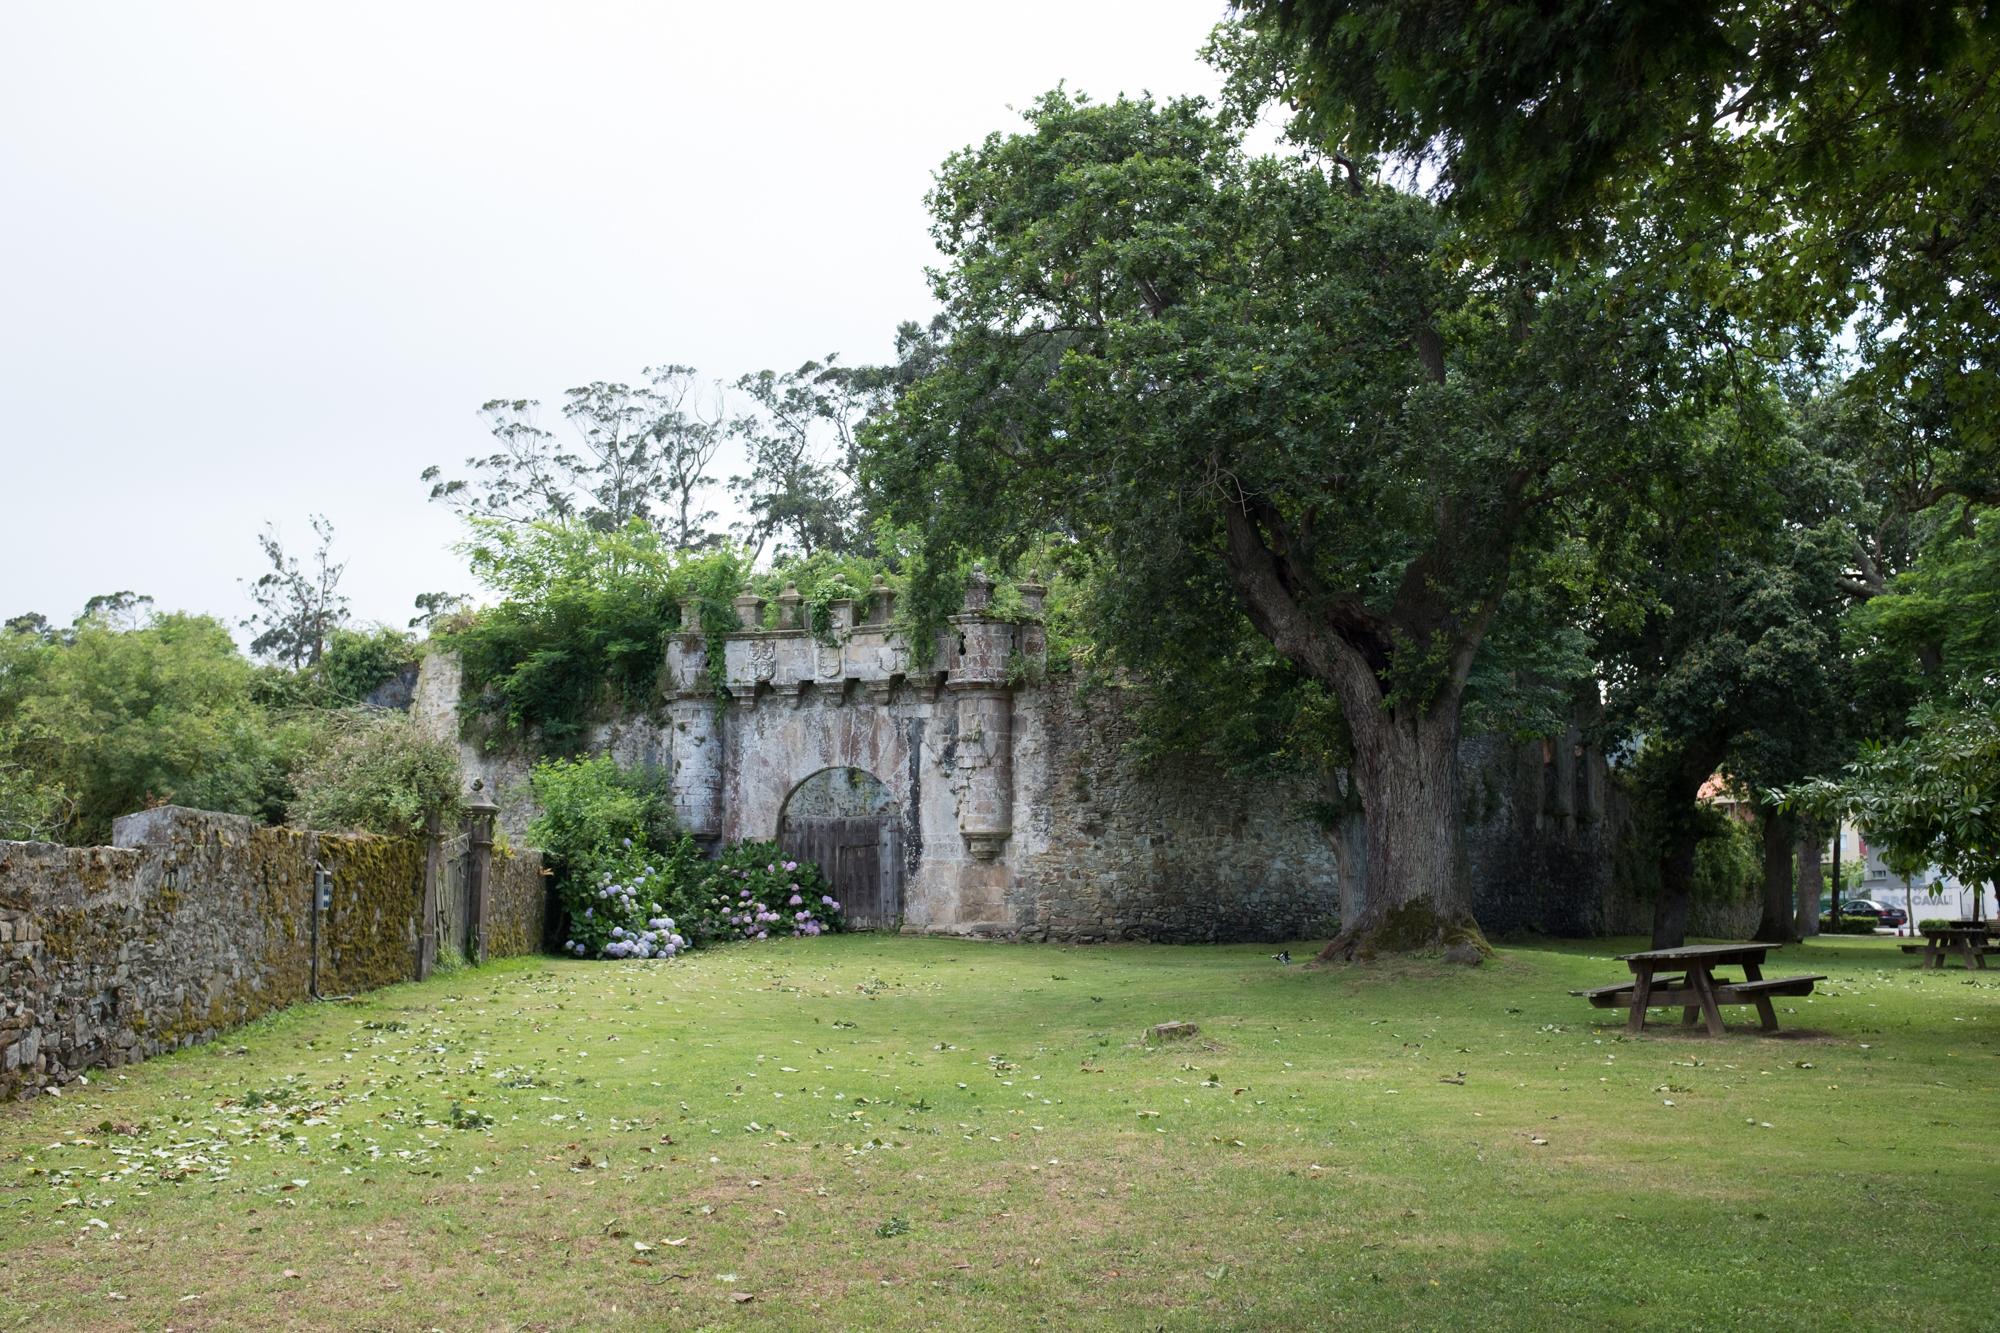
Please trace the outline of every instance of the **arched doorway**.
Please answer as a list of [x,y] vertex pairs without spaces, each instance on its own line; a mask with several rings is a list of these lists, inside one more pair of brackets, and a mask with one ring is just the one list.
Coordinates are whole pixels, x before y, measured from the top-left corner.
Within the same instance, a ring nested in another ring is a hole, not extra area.
[[886,786],[872,774],[858,768],[830,768],[816,772],[799,783],[788,796],[780,816],[777,841],[788,855],[819,864],[850,925],[859,928],[894,928],[901,918],[902,866],[899,807]]

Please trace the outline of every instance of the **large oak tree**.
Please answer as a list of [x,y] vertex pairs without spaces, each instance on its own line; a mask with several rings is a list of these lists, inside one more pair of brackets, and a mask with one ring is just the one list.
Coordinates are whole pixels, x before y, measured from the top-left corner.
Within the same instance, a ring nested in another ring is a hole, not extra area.
[[1140,668],[1231,640],[1244,620],[1337,701],[1352,740],[1352,776],[1366,813],[1366,905],[1328,950],[1337,957],[1479,937],[1469,906],[1460,828],[1459,728],[1466,680],[1523,552],[1548,545],[1581,515],[1608,512],[1594,497],[1632,485],[1674,438],[1684,407],[1676,303],[1646,301],[1580,274],[1555,287],[1532,265],[1484,269],[1454,254],[1452,229],[1432,206],[1313,155],[1255,156],[1199,101],[1121,100],[1101,105],[1058,91],[1031,106],[1023,132],[995,135],[945,162],[931,200],[944,264],[934,278],[951,330],[931,366],[865,434],[864,479],[877,506],[923,531],[931,571],[980,549],[1008,554],[1055,532],[1102,554],[1096,622],[1121,661]]

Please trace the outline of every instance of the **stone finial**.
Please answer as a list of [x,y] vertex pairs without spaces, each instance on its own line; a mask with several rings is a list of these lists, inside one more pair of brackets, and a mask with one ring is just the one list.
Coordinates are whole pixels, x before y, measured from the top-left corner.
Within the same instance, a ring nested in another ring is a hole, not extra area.
[[1041,580],[1039,571],[1030,570],[1026,579],[1017,585],[1025,609],[1029,615],[1039,617],[1043,611],[1047,591],[1047,587]]
[[887,624],[893,619],[896,592],[889,588],[884,577],[877,573],[873,578],[867,597],[867,609],[866,622],[872,624]]
[[855,599],[833,599],[828,604],[828,613],[831,630],[838,634],[851,629],[855,623]]
[[787,582],[777,599],[778,607],[777,628],[781,630],[795,630],[802,627],[801,616],[801,606],[804,600],[795,583]]
[[974,565],[966,584],[963,607],[965,613],[982,613],[989,607],[994,586],[982,562]]
[[690,633],[700,632],[702,628],[701,619],[701,599],[691,596],[680,600],[680,631]]
[[733,600],[740,628],[744,630],[756,630],[762,628],[762,612],[766,601],[746,587],[742,593]]

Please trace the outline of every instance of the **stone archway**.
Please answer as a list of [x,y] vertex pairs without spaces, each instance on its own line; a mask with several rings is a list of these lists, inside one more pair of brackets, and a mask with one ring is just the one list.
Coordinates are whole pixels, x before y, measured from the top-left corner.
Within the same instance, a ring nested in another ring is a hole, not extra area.
[[810,774],[789,792],[779,815],[777,841],[788,855],[819,864],[850,925],[863,929],[894,928],[902,917],[901,811],[889,787],[867,770],[854,767],[827,767]]

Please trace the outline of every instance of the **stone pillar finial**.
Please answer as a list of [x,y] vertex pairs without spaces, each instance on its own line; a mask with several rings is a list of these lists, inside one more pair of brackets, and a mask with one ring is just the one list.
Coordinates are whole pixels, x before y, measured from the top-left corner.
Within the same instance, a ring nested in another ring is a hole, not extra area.
[[896,594],[887,584],[883,575],[877,573],[873,578],[867,596],[867,622],[871,624],[888,624],[893,618]]
[[1032,616],[1039,617],[1043,611],[1047,590],[1038,571],[1031,570],[1025,579],[1017,585],[1025,610]]
[[795,583],[787,582],[777,599],[778,607],[777,628],[781,630],[795,630],[803,627],[801,620],[801,606],[804,600]]
[[746,586],[742,593],[733,600],[740,628],[744,630],[757,630],[762,628],[762,615],[765,599],[757,595]]
[[680,600],[680,631],[686,633],[697,633],[701,631],[701,598],[690,596]]
[[969,613],[984,613],[991,603],[993,583],[987,575],[984,563],[975,563],[967,580],[962,611]]

